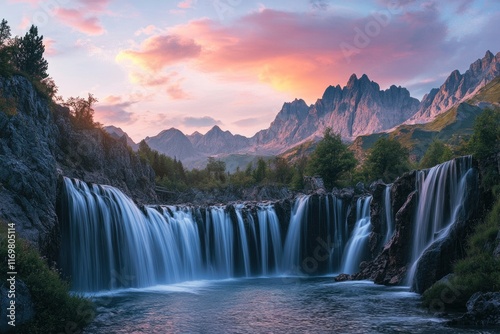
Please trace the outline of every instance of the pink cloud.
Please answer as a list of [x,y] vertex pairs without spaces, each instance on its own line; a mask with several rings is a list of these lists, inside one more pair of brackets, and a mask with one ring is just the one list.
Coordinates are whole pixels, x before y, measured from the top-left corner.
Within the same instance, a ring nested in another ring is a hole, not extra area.
[[52,39],[48,38],[44,38],[43,41],[43,42],[45,49],[45,54],[49,56],[53,56],[57,54],[58,52],[55,48],[54,46],[56,42]]
[[181,61],[196,57],[200,54],[201,50],[200,45],[196,44],[192,38],[175,35],[161,35],[147,38],[141,46],[140,50],[129,50],[121,51],[117,56],[117,60],[128,60],[144,69],[152,72],[160,70],[165,67]]
[[58,8],[54,11],[56,16],[63,24],[70,26],[75,29],[83,33],[90,35],[102,35],[105,31],[97,17],[87,17],[84,15],[82,10]]
[[186,9],[193,8],[193,5],[196,4],[197,0],[186,0],[179,2],[177,5],[178,8]]
[[[386,12],[386,17],[367,16],[356,19],[338,16],[331,11],[321,15],[288,12],[266,9],[250,14],[228,24],[224,24],[208,19],[195,20],[169,29],[169,35],[158,35],[147,38],[138,50],[124,50],[117,56],[118,60],[127,59],[144,70],[156,72],[189,60],[191,67],[206,73],[214,73],[223,81],[258,81],[270,85],[279,91],[289,92],[296,96],[305,98],[312,102],[321,95],[329,84],[345,83],[352,73],[367,74],[383,86],[388,86],[419,74],[428,64],[457,46],[453,41],[447,41],[447,26],[440,18],[436,7],[408,7],[395,14]],[[173,87],[171,96],[180,96]],[[414,1],[407,1],[408,6]]]
[[176,84],[173,84],[168,87],[167,87],[166,91],[169,97],[173,100],[182,100],[189,99],[190,97],[182,88],[177,82]]
[[154,25],[149,25],[136,31],[134,35],[139,36],[143,34],[146,35],[152,35],[152,34],[161,32],[161,30],[157,27]]
[[19,26],[19,29],[23,30],[27,30],[30,27],[31,23],[30,19],[25,16],[23,16],[22,20]]

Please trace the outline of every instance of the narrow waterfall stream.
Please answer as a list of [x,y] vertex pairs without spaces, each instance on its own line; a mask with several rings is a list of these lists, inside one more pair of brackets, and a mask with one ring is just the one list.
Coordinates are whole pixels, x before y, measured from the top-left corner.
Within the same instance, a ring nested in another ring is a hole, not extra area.
[[356,205],[356,222],[351,237],[346,245],[342,262],[342,273],[353,274],[359,270],[359,265],[362,261],[367,259],[368,253],[368,241],[371,230],[370,217],[370,204],[373,197],[370,196],[358,199]]

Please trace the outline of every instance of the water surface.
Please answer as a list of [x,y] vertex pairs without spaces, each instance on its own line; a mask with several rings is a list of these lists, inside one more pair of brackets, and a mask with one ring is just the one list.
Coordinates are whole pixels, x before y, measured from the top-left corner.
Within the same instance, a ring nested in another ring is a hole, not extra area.
[[172,285],[158,286],[145,289],[132,289],[94,296],[98,313],[96,319],[86,331],[88,333],[494,333],[494,331],[466,330],[459,330],[445,326],[446,319],[441,318],[419,306],[420,296],[411,292],[405,287],[391,287],[379,286],[369,282],[348,282],[336,283],[329,277],[313,278],[279,277],[212,281],[195,281]]

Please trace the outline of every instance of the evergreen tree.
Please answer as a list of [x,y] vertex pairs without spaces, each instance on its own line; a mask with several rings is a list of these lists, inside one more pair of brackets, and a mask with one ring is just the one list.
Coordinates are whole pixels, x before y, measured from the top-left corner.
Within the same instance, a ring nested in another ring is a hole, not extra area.
[[7,46],[11,36],[11,31],[10,27],[5,19],[2,19],[1,23],[0,24],[0,48],[2,48],[5,46]]
[[10,63],[11,53],[12,49],[11,45],[11,31],[7,21],[3,19],[0,24],[0,75],[8,76],[12,71],[12,66]]
[[380,137],[375,143],[373,147],[370,151],[364,166],[365,173],[369,180],[381,179],[385,182],[392,182],[394,178],[409,170],[409,151],[396,140]]
[[437,140],[434,140],[429,147],[420,162],[420,166],[419,167],[423,169],[432,167],[438,164],[442,163],[451,159],[453,155],[451,149],[442,142]]
[[257,162],[257,166],[255,170],[253,172],[253,177],[255,182],[257,183],[261,183],[266,178],[267,172],[267,168],[265,160],[263,158],[259,158]]
[[322,177],[326,187],[332,187],[339,184],[341,177],[352,170],[355,166],[357,162],[353,153],[348,149],[347,145],[343,144],[339,134],[332,134],[331,129],[327,128],[324,133],[324,137],[318,144],[315,150],[312,154],[307,166],[307,172],[311,175],[318,175]]
[[14,46],[15,50],[13,54],[14,64],[18,69],[34,79],[40,81],[48,77],[48,62],[44,59],[43,54],[45,50],[43,43],[43,36],[38,36],[38,30],[36,26],[32,25],[31,27],[24,37],[15,39]]

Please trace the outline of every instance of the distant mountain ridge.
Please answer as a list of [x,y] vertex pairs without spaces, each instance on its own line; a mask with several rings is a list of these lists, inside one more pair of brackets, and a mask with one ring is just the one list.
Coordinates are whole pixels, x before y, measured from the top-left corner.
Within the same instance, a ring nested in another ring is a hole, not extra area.
[[461,102],[465,101],[485,86],[495,78],[500,75],[500,52],[495,55],[488,50],[484,57],[475,61],[463,75],[457,70],[453,71],[439,89],[432,89],[431,92],[424,96],[420,105],[419,109],[405,124],[413,124],[426,123],[432,121],[435,117],[451,108]]
[[448,110],[471,97],[500,74],[500,52],[495,55],[488,51],[483,58],[475,61],[463,75],[457,70],[453,71],[440,88],[433,89],[423,97],[422,101],[411,97],[409,91],[405,88],[393,85],[382,91],[379,85],[364,74],[358,78],[354,73],[349,79],[346,86],[329,86],[321,97],[314,104],[308,105],[301,98],[284,104],[269,127],[256,133],[253,137],[249,138],[221,130],[219,126],[215,126],[204,135],[198,132],[187,136],[177,129],[172,128],[161,132],[157,135],[145,139],[149,146],[162,153],[181,160],[187,168],[203,167],[208,156],[216,156],[220,158],[233,154],[274,155],[280,154],[302,143],[319,140],[327,127],[340,134],[344,140],[353,140],[360,136],[389,131],[402,124],[416,124],[429,122]]
[[128,135],[128,134],[121,129],[121,128],[110,125],[112,126],[107,126],[103,127],[103,130],[107,132],[109,134],[116,139],[121,140],[125,135],[125,138],[127,145],[131,147],[134,151],[138,150],[139,145],[132,140]]

